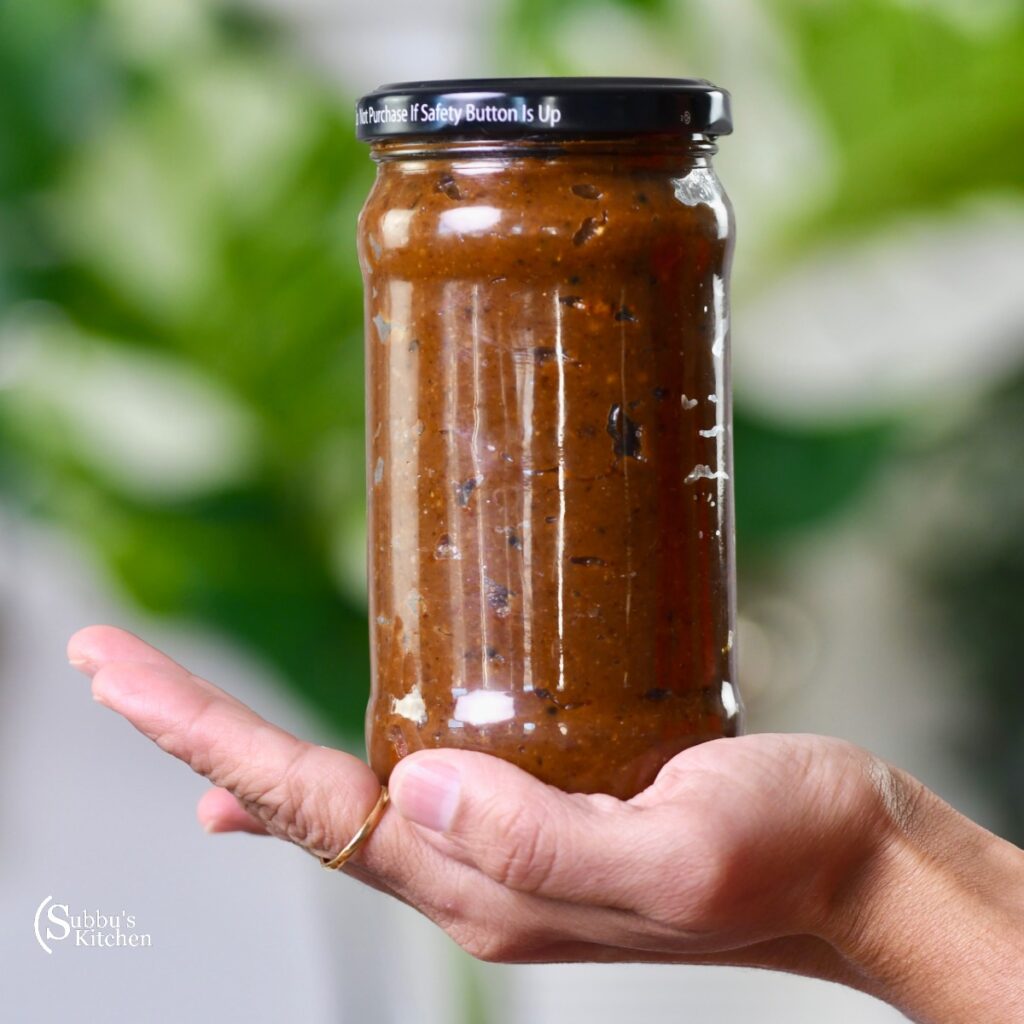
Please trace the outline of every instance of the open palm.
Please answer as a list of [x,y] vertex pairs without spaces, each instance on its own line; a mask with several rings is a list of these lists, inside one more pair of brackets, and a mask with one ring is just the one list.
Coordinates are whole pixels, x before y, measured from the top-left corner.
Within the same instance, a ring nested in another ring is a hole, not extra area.
[[[499,961],[642,960],[760,965],[858,983],[837,947],[856,922],[842,911],[859,871],[899,813],[909,782],[863,751],[840,740],[801,735],[762,735],[714,741],[683,752],[666,765],[652,786],[626,803],[604,795],[566,794],[491,756],[452,749],[421,751],[400,762],[389,783],[393,807],[344,871],[420,909],[476,957]],[[91,627],[76,634],[69,643],[70,662],[92,677],[93,696],[216,786],[199,801],[198,817],[210,831],[247,831],[285,838],[319,857],[331,857],[349,840],[377,799],[380,783],[365,763],[344,752],[307,743],[264,720],[244,705],[129,633],[108,627]]]

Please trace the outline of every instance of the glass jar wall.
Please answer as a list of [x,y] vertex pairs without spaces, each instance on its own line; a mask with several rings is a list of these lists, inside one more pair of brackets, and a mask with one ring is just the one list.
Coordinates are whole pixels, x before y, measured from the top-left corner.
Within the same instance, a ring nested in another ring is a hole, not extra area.
[[737,732],[739,712],[734,659],[734,589],[727,284],[733,237],[731,209],[711,166],[714,143],[702,133],[649,132],[595,137],[377,137],[372,147],[379,174],[360,219],[359,249],[366,295],[369,570],[373,688],[367,721],[370,762],[383,781],[401,756],[426,746],[456,746],[493,753],[566,790],[631,796],[648,785],[668,758],[696,743]]

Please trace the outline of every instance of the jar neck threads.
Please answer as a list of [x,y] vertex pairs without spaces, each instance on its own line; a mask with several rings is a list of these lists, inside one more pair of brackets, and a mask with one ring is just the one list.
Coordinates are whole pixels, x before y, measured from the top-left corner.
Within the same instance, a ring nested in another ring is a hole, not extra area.
[[531,158],[546,160],[577,157],[614,157],[618,159],[683,159],[692,162],[710,158],[717,152],[717,145],[713,136],[670,134],[666,133],[624,136],[554,137],[549,136],[526,138],[451,138],[437,139],[419,138],[374,140],[371,147],[372,158],[378,163],[399,160],[498,158],[510,159]]

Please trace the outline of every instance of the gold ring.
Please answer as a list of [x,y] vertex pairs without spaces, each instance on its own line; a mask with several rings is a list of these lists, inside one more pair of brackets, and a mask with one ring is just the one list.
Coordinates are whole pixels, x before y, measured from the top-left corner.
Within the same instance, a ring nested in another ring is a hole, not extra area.
[[375,805],[361,826],[352,838],[334,858],[320,858],[324,869],[335,870],[341,868],[358,850],[370,835],[380,820],[389,801],[389,795],[386,786],[382,786],[380,795]]

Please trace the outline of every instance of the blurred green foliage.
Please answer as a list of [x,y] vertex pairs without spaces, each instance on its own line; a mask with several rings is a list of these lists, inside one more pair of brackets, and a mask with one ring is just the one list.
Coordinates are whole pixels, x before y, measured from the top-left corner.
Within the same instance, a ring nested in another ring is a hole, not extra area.
[[167,47],[136,43],[130,13],[106,3],[39,4],[19,1],[0,6],[0,99],[5,146],[0,151],[0,295],[19,323],[6,325],[5,348],[46,346],[55,317],[85,376],[104,350],[150,351],[200,377],[245,412],[257,456],[240,480],[237,473],[199,493],[133,493],[82,444],[81,430],[47,388],[9,393],[0,405],[0,470],[4,489],[34,511],[63,521],[87,539],[135,599],[155,613],[188,617],[221,628],[272,661],[335,726],[353,731],[362,717],[368,671],[365,612],[359,592],[338,568],[339,547],[360,546],[363,499],[361,293],[354,247],[355,217],[373,174],[365,152],[353,139],[347,104],[278,47],[277,33],[238,9],[214,7],[174,20]]
[[[514,65],[512,72],[528,75],[569,75],[582,73],[562,47],[561,23],[568,16],[586,15],[587,10],[593,10],[593,0],[516,0],[507,5],[498,44],[506,49],[506,59]],[[670,14],[674,5],[673,0],[610,0],[609,6],[636,14],[657,25],[662,24]]]
[[[790,42],[807,94],[821,116],[837,155],[837,180],[827,200],[792,228],[791,247],[804,246],[826,233],[872,230],[881,221],[917,210],[934,211],[981,192],[1024,191],[1024,7],[1008,5],[994,27],[958,25],[941,3],[927,5],[875,0],[837,0],[826,4],[795,0],[772,0]],[[974,14],[980,19],[992,4],[981,1]]]
[[[150,611],[211,624],[268,659],[337,730],[356,731],[365,705],[368,659],[363,591],[362,301],[354,247],[355,219],[373,174],[366,152],[353,138],[349,103],[292,52],[278,27],[236,5],[160,3],[152,0],[9,0],[0,7],[0,388],[0,486],[7,499],[68,526],[88,542],[131,596]],[[767,280],[822,240],[871,231],[908,211],[936,212],[975,194],[1024,191],[1024,10],[1007,4],[994,27],[961,25],[945,8],[885,0],[766,0],[759,8],[781,34],[790,70],[833,146],[834,182],[782,223],[767,244]],[[739,395],[736,418],[737,502],[742,566],[771,558],[790,539],[827,524],[855,505],[880,470],[901,456],[902,420],[811,427],[753,410]],[[695,0],[509,0],[501,47],[509,74],[600,73],[568,46],[580,18],[605,9],[638,21],[667,47],[714,37]],[[947,577],[946,589],[1013,600],[1001,547]],[[986,615],[954,610],[987,660],[981,669],[993,679],[1019,679],[1011,643],[986,640]],[[146,440],[142,411],[122,406],[124,391],[108,387],[122,366],[143,406],[162,415],[162,438]],[[203,461],[160,447],[210,421]],[[723,50],[708,43],[692,72],[729,82]],[[1020,734],[1024,708],[998,738],[1003,750]]]
[[998,799],[1007,835],[1020,845],[1024,842],[1024,671],[1021,654],[1021,639],[1024,635],[1024,374],[1017,374],[995,392],[969,428],[938,456],[944,464],[934,475],[946,474],[959,492],[968,496],[965,506],[944,518],[927,573],[933,591],[938,597],[942,628],[958,640],[965,678],[971,681],[972,703],[980,721],[979,730],[956,737],[967,764],[984,779],[989,792]]
[[889,455],[895,427],[885,424],[809,429],[767,420],[739,407],[734,415],[734,450],[737,536],[744,542],[747,559],[766,553],[795,533],[826,521],[856,499]]

